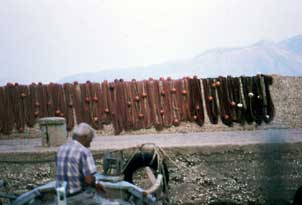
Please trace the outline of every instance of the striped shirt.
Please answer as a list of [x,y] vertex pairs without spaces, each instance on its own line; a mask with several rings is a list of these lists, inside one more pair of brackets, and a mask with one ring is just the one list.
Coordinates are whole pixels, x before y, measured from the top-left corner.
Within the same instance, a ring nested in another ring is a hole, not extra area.
[[82,144],[75,140],[71,140],[71,141],[61,146],[58,152],[56,162],[56,182],[57,187],[61,186],[64,181],[68,182],[67,183],[67,189],[66,191],[69,195],[83,190],[85,185],[84,180],[84,176],[92,175],[96,173],[96,169],[95,162],[92,155],[90,150],[83,146]]

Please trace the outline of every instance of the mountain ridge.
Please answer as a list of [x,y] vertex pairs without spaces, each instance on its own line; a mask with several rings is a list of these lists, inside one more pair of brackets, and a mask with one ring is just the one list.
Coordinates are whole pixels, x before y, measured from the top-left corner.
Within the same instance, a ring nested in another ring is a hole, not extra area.
[[254,75],[258,73],[294,76],[302,76],[302,35],[298,35],[293,37],[286,39],[276,43],[268,40],[262,40],[248,46],[229,48],[216,48],[207,50],[191,58],[166,62],[145,66],[141,66],[118,69],[107,69],[96,72],[86,73],[80,73],[62,78],[59,82],[71,82],[75,81],[84,82],[87,80],[94,81],[98,81],[119,79],[130,80],[133,78],[140,80],[150,78],[148,77],[158,78],[162,76],[169,76],[173,78],[180,78],[184,76],[188,76],[197,75],[201,77],[215,77],[221,75],[231,75],[235,76],[246,75]]

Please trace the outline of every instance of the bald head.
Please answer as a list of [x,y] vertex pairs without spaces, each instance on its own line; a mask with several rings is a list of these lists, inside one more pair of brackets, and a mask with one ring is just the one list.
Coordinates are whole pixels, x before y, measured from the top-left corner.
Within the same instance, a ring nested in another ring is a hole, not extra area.
[[74,128],[72,136],[73,139],[78,141],[83,145],[86,147],[90,147],[90,144],[95,135],[95,131],[89,124],[85,123],[80,123]]

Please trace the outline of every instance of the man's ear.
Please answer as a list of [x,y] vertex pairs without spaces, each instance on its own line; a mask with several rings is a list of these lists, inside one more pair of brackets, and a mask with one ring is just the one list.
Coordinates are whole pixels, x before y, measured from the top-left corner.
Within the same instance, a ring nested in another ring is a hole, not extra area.
[[79,135],[78,140],[81,144],[85,143],[85,136],[80,136]]

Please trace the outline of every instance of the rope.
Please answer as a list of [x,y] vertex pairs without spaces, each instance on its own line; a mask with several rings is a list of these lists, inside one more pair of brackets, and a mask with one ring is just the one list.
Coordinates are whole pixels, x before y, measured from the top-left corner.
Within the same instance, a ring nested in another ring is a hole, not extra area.
[[162,153],[175,167],[179,169],[184,169],[188,171],[192,171],[192,169],[190,169],[187,167],[179,164],[178,165],[176,161],[171,158],[163,148],[157,145],[157,146]]

